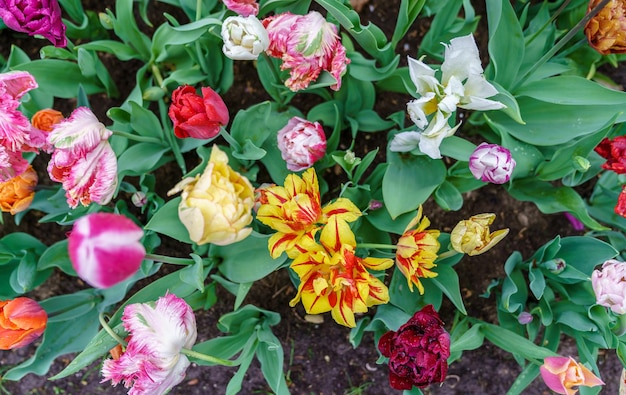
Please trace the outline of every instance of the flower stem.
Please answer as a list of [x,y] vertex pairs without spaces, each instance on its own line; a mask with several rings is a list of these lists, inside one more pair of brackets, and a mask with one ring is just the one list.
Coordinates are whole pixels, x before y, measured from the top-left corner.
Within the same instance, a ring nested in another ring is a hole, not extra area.
[[126,346],[126,342],[113,331],[113,330],[104,319],[104,314],[100,313],[98,317],[100,323],[105,331],[114,339],[120,344],[123,346]]
[[234,366],[236,362],[229,360],[215,357],[194,351],[190,349],[182,348],[181,353],[190,357],[200,360],[221,365],[226,366]]
[[153,75],[157,82],[159,87],[163,88],[163,78],[159,69],[156,65],[157,64],[152,64],[151,66],[151,70]]
[[460,253],[459,252],[455,250],[450,250],[438,255],[437,260],[442,260],[456,255]]
[[390,249],[394,250],[398,248],[397,245],[382,244],[374,243],[360,243],[356,246],[359,248],[378,249]]
[[186,258],[179,258],[149,253],[145,255],[145,259],[147,259],[169,264],[180,265],[191,265],[195,263],[194,259]]
[[113,135],[126,138],[130,140],[141,142],[146,142],[153,143],[161,145],[163,145],[163,141],[157,138],[153,137],[146,136],[142,136],[125,132],[119,131],[113,131]]

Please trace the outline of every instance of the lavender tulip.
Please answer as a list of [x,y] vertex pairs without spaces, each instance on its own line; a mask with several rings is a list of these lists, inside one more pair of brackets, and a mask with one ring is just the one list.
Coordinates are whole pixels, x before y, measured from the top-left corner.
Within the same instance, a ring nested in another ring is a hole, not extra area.
[[0,0],[0,17],[8,28],[31,35],[40,35],[51,41],[55,47],[64,47],[68,44],[65,34],[66,27],[63,23],[61,17],[61,9],[57,0]]
[[516,163],[508,149],[495,144],[481,143],[475,150],[469,158],[469,167],[474,177],[485,182],[490,182],[496,184],[502,184],[508,182],[515,167]]

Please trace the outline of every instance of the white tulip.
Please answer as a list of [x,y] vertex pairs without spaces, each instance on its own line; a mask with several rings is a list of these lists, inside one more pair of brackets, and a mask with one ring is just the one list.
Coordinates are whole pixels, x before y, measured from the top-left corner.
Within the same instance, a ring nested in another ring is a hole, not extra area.
[[222,26],[221,35],[224,42],[223,51],[226,56],[234,60],[254,60],[269,47],[269,36],[264,26],[253,14],[247,17],[237,16],[232,16],[225,19]]

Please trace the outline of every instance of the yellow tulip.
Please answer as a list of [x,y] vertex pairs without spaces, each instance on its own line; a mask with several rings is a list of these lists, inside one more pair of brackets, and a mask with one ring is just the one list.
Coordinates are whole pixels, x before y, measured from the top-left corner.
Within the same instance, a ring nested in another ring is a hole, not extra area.
[[464,253],[471,256],[482,254],[491,248],[506,236],[509,232],[509,228],[496,231],[490,233],[489,225],[492,224],[496,216],[492,213],[486,213],[473,216],[468,220],[460,221],[451,232],[450,239],[453,249],[460,253]]
[[213,146],[210,159],[203,174],[185,178],[169,191],[168,195],[182,191],[182,198],[178,210],[180,220],[187,229],[191,240],[198,244],[205,244],[210,243],[223,246],[237,242],[245,238],[251,233],[252,229],[247,226],[253,221],[252,208],[254,204],[254,190],[250,182],[229,166],[227,155],[216,146]]

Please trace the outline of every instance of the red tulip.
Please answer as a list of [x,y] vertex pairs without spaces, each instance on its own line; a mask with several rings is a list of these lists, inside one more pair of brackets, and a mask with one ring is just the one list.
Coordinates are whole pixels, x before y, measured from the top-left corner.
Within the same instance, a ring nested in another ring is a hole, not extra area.
[[195,88],[185,85],[177,88],[172,95],[172,102],[170,106],[168,114],[174,125],[174,133],[179,138],[186,138],[190,137],[200,139],[209,139],[219,135],[220,127],[227,124],[229,120],[228,110],[222,98],[214,91],[209,87],[202,87],[202,97],[197,94]]

